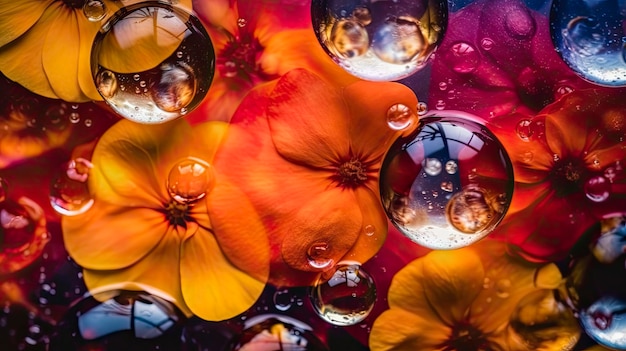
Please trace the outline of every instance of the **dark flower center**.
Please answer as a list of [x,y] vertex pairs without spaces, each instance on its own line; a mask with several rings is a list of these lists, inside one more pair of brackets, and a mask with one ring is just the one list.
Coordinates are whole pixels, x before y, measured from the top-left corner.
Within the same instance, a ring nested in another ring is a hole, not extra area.
[[443,344],[443,350],[448,351],[489,351],[493,349],[485,334],[484,334],[478,329],[466,322],[455,324],[449,339]]
[[84,4],[85,4],[85,0],[62,0],[63,3],[68,7],[76,9],[83,8]]
[[166,204],[165,205],[164,211],[170,225],[177,226],[186,227],[186,223],[192,219],[189,215],[189,210],[190,208],[188,204],[179,203],[179,202],[173,200]]
[[217,63],[217,67],[222,77],[233,78],[237,77],[248,81],[254,83],[258,80],[270,80],[272,77],[263,73],[257,61],[264,49],[256,37],[247,31],[242,31],[238,36],[231,35],[227,43],[218,56]]
[[337,179],[340,184],[345,187],[349,187],[353,188],[357,187],[361,185],[368,179],[366,166],[357,158],[354,157],[338,166]]
[[580,190],[582,186],[582,182],[586,177],[586,169],[583,162],[580,159],[570,158],[560,160],[556,155],[555,160],[550,176],[552,184],[552,187],[556,192],[558,196],[566,196],[571,194]]

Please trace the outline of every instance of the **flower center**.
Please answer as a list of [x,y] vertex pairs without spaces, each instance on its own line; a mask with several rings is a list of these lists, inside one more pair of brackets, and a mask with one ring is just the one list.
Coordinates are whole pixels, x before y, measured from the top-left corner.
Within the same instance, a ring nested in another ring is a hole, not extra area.
[[62,0],[63,3],[70,8],[79,9],[83,8],[85,1],[86,0]]
[[186,227],[186,222],[192,220],[189,216],[189,205],[172,200],[165,205],[164,213],[165,212],[168,222],[169,220],[170,225]]
[[223,77],[231,78],[238,77],[254,83],[257,79],[268,80],[272,78],[262,72],[257,61],[264,48],[254,36],[246,31],[237,36],[231,35],[227,43],[218,56],[217,63],[217,68]]
[[338,180],[340,184],[344,186],[353,188],[359,186],[364,183],[367,179],[367,170],[364,164],[358,159],[353,157],[348,161],[345,162],[338,167]]
[[566,196],[580,190],[584,178],[585,180],[586,171],[583,162],[577,159],[565,159],[561,160],[555,155],[555,161],[550,176],[551,176],[552,186],[558,196]]
[[459,350],[470,351],[486,351],[493,350],[490,343],[485,335],[480,330],[465,322],[463,322],[454,326],[449,339],[445,342],[443,350],[448,351],[455,351]]

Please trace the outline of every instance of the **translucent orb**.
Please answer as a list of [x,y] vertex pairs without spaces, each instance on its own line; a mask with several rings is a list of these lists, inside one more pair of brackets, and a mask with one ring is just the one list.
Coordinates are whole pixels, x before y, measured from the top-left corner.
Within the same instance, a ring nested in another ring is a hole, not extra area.
[[105,17],[107,12],[107,8],[103,1],[99,0],[87,0],[83,5],[83,12],[85,16],[89,21],[96,22],[101,20]]
[[151,1],[138,3],[124,8],[113,16],[105,23],[95,39],[92,51],[91,64],[94,81],[100,94],[112,109],[123,117],[136,122],[148,124],[163,123],[180,117],[188,113],[198,106],[208,91],[213,77],[215,65],[215,55],[210,38],[199,20],[193,15],[179,8],[160,2]]
[[311,290],[309,297],[316,313],[324,320],[332,324],[340,326],[347,326],[357,324],[365,319],[369,314],[373,308],[376,300],[376,287],[372,278],[367,272],[363,270],[359,264],[350,262],[339,263],[335,266],[335,270],[329,280],[321,277]]
[[192,157],[189,157],[180,161],[174,165],[169,173],[166,186],[169,194],[174,200],[180,203],[190,203],[195,202],[205,197],[207,193],[211,188],[214,182],[214,176],[212,168],[208,163],[200,159]]
[[79,215],[90,209],[94,201],[90,194],[87,182],[90,170],[94,166],[89,160],[82,158],[76,158],[68,163],[66,167],[53,178],[50,189],[50,202],[53,209],[60,214],[67,216]]
[[395,0],[370,1],[366,0],[314,0],[311,4],[313,28],[320,43],[329,56],[344,69],[351,74],[363,79],[377,81],[392,81],[407,77],[424,67],[442,39],[447,25],[448,6],[445,0],[421,0],[417,1]]
[[564,300],[577,314],[581,325],[586,333],[599,344],[612,349],[626,349],[626,335],[624,331],[626,327],[626,250],[626,216],[609,217],[601,221],[599,236],[595,236],[588,246],[590,251],[576,257],[570,264],[571,270],[567,278],[565,286]]
[[459,112],[449,111],[437,111],[421,117],[417,130],[409,136],[396,141],[386,156],[381,173],[381,199],[388,217],[401,233],[420,245],[434,249],[453,249],[470,245],[491,233],[504,216],[512,199],[513,185],[513,173],[511,161],[499,140],[484,126],[478,123],[476,117]]
[[300,321],[288,316],[273,314],[264,314],[247,319],[242,333],[233,342],[230,350],[237,351],[279,350],[310,351],[326,351],[327,349],[323,343],[316,337],[311,327]]
[[626,45],[626,28],[623,24],[626,20],[626,3],[622,1],[594,0],[554,0],[552,4],[550,15],[550,27],[552,39],[558,52],[571,69],[584,79],[593,83],[604,86],[626,86]]
[[56,328],[56,332],[50,339],[49,351],[82,350],[99,350],[103,351],[128,350],[182,350],[185,342],[181,339],[185,317],[172,303],[158,296],[138,291],[129,291],[113,289],[84,297],[70,308]]

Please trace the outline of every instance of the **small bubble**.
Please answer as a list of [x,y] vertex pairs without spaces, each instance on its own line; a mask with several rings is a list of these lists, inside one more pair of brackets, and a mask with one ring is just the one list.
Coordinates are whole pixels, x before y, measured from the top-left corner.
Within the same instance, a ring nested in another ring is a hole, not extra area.
[[92,207],[94,201],[90,194],[87,182],[90,170],[93,168],[93,164],[88,160],[83,158],[77,158],[70,161],[64,170],[55,176],[51,183],[49,197],[52,208],[57,212],[66,216],[72,216],[84,213]]
[[371,236],[375,234],[375,227],[373,225],[369,224],[364,227],[364,231],[367,236]]
[[477,68],[480,61],[480,55],[471,44],[464,42],[459,42],[452,45],[451,50],[449,54],[449,60],[453,70],[458,73],[465,74],[473,72]]
[[454,188],[454,184],[453,183],[449,181],[444,181],[446,182],[442,182],[440,186],[441,190],[445,191],[446,192],[453,192]]
[[420,101],[419,103],[418,101],[417,110],[418,116],[422,116],[426,114],[428,111],[428,107],[426,103]]
[[295,301],[294,295],[286,288],[281,288],[276,290],[273,296],[273,302],[277,310],[284,312],[290,309]]
[[481,40],[481,46],[484,50],[488,51],[492,49],[494,45],[494,41],[490,38],[486,37]]
[[496,293],[497,296],[502,299],[507,298],[510,296],[510,291],[512,284],[510,280],[506,279],[501,279],[503,280],[498,280],[495,285]]
[[138,81],[140,80],[141,76],[138,74],[134,74],[133,76],[133,80]]
[[98,91],[106,101],[106,99],[111,99],[116,96],[118,89],[118,83],[116,75],[112,71],[106,70],[102,70],[97,76],[96,80],[96,84]]
[[397,130],[402,130],[406,129],[413,124],[416,123],[417,117],[406,105],[400,104],[395,104],[388,109],[387,114],[387,122],[390,129]]
[[603,176],[597,176],[589,178],[585,183],[584,188],[586,197],[590,200],[596,202],[602,202],[608,199],[610,195],[612,186],[610,182]]
[[446,90],[448,86],[447,83],[442,81],[438,83],[439,88],[441,91],[445,91]]
[[239,18],[237,21],[237,24],[239,28],[242,28],[246,26],[247,24],[247,20],[243,18]]
[[425,173],[431,176],[436,176],[440,174],[442,170],[442,164],[440,160],[436,158],[426,158],[424,161],[424,165],[423,165]]
[[525,141],[529,141],[532,135],[531,122],[531,120],[527,119],[523,119],[518,122],[518,123],[516,127],[516,131],[517,135],[521,140]]
[[328,258],[326,253],[329,249],[328,243],[324,242],[319,242],[311,245],[307,251],[307,259],[311,267],[322,270],[332,267],[334,263],[333,258]]
[[436,110],[444,110],[446,106],[445,102],[443,100],[439,100],[437,101],[435,106]]
[[356,7],[353,11],[352,15],[355,20],[356,20],[364,26],[368,26],[372,21],[372,16],[370,11],[369,8],[365,7]]
[[106,6],[104,2],[100,0],[89,0],[84,3],[82,11],[85,16],[89,21],[94,22],[101,21],[106,16],[107,10]]
[[214,182],[214,176],[212,168],[206,161],[193,157],[187,157],[173,166],[169,173],[166,184],[168,192],[172,199],[182,204],[186,204],[195,202],[205,197],[212,187]]
[[454,160],[450,160],[446,162],[445,167],[446,172],[451,175],[454,174],[456,174],[458,170],[458,165],[456,161]]

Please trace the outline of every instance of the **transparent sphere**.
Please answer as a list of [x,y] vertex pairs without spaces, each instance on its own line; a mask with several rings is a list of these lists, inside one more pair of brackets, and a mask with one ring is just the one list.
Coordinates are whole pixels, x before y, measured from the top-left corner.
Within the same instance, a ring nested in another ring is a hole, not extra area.
[[93,76],[98,92],[113,110],[123,117],[136,122],[148,124],[163,123],[180,117],[188,113],[198,106],[208,91],[213,77],[215,65],[215,55],[211,41],[205,29],[197,18],[181,9],[161,2],[143,2],[123,8],[105,23],[95,39],[92,51],[91,64]]
[[316,313],[324,320],[332,324],[340,326],[347,326],[356,324],[364,320],[369,314],[373,308],[376,300],[376,287],[372,278],[359,264],[350,262],[341,262],[335,267],[335,271],[329,279],[321,277],[311,290],[309,297]]
[[208,163],[200,159],[192,157],[189,157],[180,161],[173,166],[168,176],[167,183],[168,194],[176,201],[180,203],[191,203],[204,198],[212,186],[214,181],[214,176],[212,168]]
[[313,0],[312,5],[312,17],[313,27],[320,44],[332,59],[348,72],[362,79],[378,81],[388,81],[397,80],[411,75],[425,66],[429,58],[441,42],[447,25],[447,1],[439,0],[383,0],[379,1],[359,0]]
[[270,314],[265,314],[249,318],[245,323],[243,332],[237,337],[236,337],[230,350],[237,351],[283,350],[312,351],[324,351],[328,349],[325,346],[315,335],[311,327],[298,320],[284,315]]
[[552,39],[558,52],[571,69],[584,79],[593,83],[604,86],[626,86],[626,28],[624,24],[626,20],[626,3],[622,1],[601,0],[597,1],[581,0],[554,0],[552,4],[550,15],[550,27]]
[[84,297],[70,308],[63,317],[50,341],[49,351],[66,351],[70,350],[85,351],[97,350],[101,351],[142,350],[181,350],[184,342],[181,338],[185,317],[172,303],[160,297],[143,292],[113,289]]
[[576,256],[570,264],[571,270],[567,277],[564,300],[577,314],[581,325],[586,333],[598,343],[609,348],[622,350],[626,348],[626,335],[624,331],[626,327],[626,250],[626,216],[620,215],[604,219],[600,223],[599,235],[595,235],[589,246],[589,251]]
[[90,209],[94,201],[90,194],[87,182],[90,170],[94,166],[89,160],[82,158],[77,158],[70,161],[63,170],[56,175],[51,182],[50,193],[50,202],[53,209],[60,214],[68,216],[78,215],[83,213]]
[[512,199],[513,185],[513,173],[511,161],[499,140],[484,126],[476,122],[476,117],[453,111],[438,111],[421,117],[417,130],[408,137],[398,139],[390,149],[384,161],[381,173],[381,199],[388,217],[401,233],[420,245],[434,249],[453,249],[470,245],[491,233],[504,216]]

